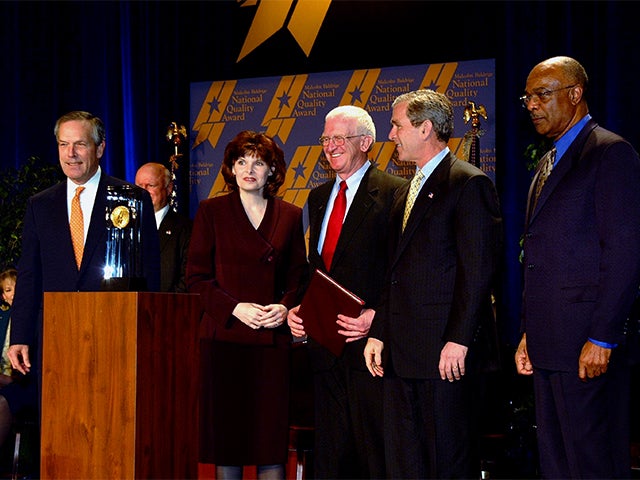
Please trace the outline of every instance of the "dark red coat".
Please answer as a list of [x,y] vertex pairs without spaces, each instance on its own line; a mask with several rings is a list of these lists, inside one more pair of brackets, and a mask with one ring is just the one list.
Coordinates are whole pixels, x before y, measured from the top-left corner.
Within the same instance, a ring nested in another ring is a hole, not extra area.
[[200,325],[201,347],[200,461],[221,465],[285,463],[286,459],[288,434],[289,362],[290,333],[286,324],[276,329],[251,329],[231,314],[239,302],[251,302],[263,305],[280,303],[289,308],[299,303],[298,290],[307,266],[301,208],[278,199],[270,199],[261,225],[256,230],[246,215],[238,193],[234,193],[202,201],[195,216],[187,263],[187,285],[191,293],[199,293],[204,313]]

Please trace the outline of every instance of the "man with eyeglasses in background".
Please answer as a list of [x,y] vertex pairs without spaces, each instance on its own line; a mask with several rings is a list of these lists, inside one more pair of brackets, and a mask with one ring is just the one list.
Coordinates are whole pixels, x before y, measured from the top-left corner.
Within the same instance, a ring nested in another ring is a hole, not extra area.
[[547,156],[543,158],[533,180],[527,204],[524,235],[524,285],[521,328],[522,338],[514,356],[518,374],[533,376],[540,467],[542,478],[630,478],[630,376],[626,324],[640,281],[640,161],[634,148],[623,138],[599,126],[590,116],[585,95],[589,79],[582,65],[570,57],[553,57],[535,65],[527,78],[525,94],[521,99],[537,132],[554,141],[555,163],[549,162],[550,174],[545,171]]
[[[312,339],[308,340],[308,354],[314,378],[315,438],[314,453],[314,479],[385,478],[384,444],[383,439],[382,381],[371,377],[365,366],[362,353],[380,295],[387,263],[388,223],[390,210],[395,192],[407,180],[378,170],[367,157],[376,140],[375,125],[370,115],[360,107],[347,105],[334,108],[326,116],[320,143],[329,165],[337,177],[311,190],[307,204],[310,230],[308,255],[311,273],[317,268],[328,273],[339,283],[366,301],[361,314],[356,318],[338,315],[337,327],[347,341],[342,355],[338,357]],[[327,227],[342,181],[346,187],[346,209],[341,230],[330,261],[327,256]],[[297,317],[299,306],[289,310],[288,323],[294,337],[305,338],[304,318]]]

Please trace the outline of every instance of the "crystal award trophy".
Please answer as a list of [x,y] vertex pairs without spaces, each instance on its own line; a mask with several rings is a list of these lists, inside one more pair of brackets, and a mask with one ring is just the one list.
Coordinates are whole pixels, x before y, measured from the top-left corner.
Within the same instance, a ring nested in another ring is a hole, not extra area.
[[143,275],[141,232],[141,217],[143,206],[141,191],[130,185],[120,185],[118,186],[107,186],[107,203],[105,215],[107,234],[106,254],[102,290],[111,291],[146,291],[146,281]]

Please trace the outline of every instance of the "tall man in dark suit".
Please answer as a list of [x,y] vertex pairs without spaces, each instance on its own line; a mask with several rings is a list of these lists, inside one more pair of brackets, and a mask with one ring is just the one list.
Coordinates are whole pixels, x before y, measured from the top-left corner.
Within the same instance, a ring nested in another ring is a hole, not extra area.
[[524,287],[521,331],[523,335],[514,358],[518,374],[533,375],[540,466],[543,478],[630,478],[629,389],[629,368],[626,353],[625,324],[640,282],[640,161],[634,148],[621,137],[599,126],[590,116],[585,95],[589,78],[581,64],[569,57],[553,57],[536,65],[527,78],[525,94],[521,99],[530,116],[536,131],[554,141],[555,160],[550,173],[543,182],[546,157],[542,159],[529,193],[524,236]]
[[[105,129],[101,119],[87,112],[73,111],[63,116],[57,121],[54,130],[58,146],[60,164],[67,180],[38,193],[29,199],[24,219],[22,238],[22,253],[18,265],[19,272],[12,311],[11,344],[8,354],[13,368],[25,376],[22,381],[13,383],[10,391],[2,389],[12,412],[25,403],[38,404],[40,375],[40,355],[42,336],[43,293],[49,291],[63,292],[100,291],[104,274],[107,234],[105,219],[108,185],[126,185],[124,181],[108,176],[100,169],[99,162],[105,150]],[[143,271],[148,290],[157,291],[159,287],[159,255],[158,238],[153,217],[146,212],[152,212],[152,203],[148,194],[142,191],[143,203],[141,218],[142,255]],[[78,254],[74,253],[70,221],[73,198],[79,185],[85,188],[80,195],[80,208],[84,219],[80,244],[84,241],[84,246]]]
[[145,164],[138,169],[135,179],[135,184],[149,192],[153,203],[160,242],[161,268],[161,274],[160,291],[182,293],[187,292],[185,278],[187,255],[192,225],[190,219],[174,211],[171,207],[169,200],[173,190],[173,182],[171,178],[171,173],[163,164],[151,162]]
[[[317,268],[328,273],[341,284],[362,298],[366,303],[360,316],[355,318],[338,315],[337,326],[347,342],[341,357],[337,357],[312,339],[308,341],[310,363],[314,372],[315,437],[314,456],[314,478],[382,478],[385,474],[383,439],[381,382],[368,375],[362,356],[362,349],[380,297],[386,264],[388,221],[391,204],[396,190],[405,183],[404,179],[379,171],[368,159],[368,153],[375,142],[375,126],[369,114],[361,108],[349,105],[337,107],[328,113],[320,140],[327,161],[336,174],[336,179],[323,184],[310,191],[308,203],[310,229],[308,258],[312,271]],[[321,255],[326,244],[327,226],[342,181],[346,182],[346,212],[332,259],[327,265]],[[288,323],[294,337],[305,337],[304,319],[297,316],[298,306],[289,311]]]
[[495,322],[491,306],[491,293],[502,244],[502,222],[497,194],[492,180],[479,169],[453,155],[446,145],[453,132],[453,106],[446,96],[432,90],[418,90],[401,95],[394,100],[389,138],[396,143],[399,160],[415,162],[417,167],[412,185],[403,187],[392,208],[392,229],[395,246],[392,250],[384,302],[372,324],[364,353],[366,364],[372,376],[384,376],[384,414],[387,473],[388,478],[477,478],[480,468],[473,447],[476,440],[473,429],[472,398],[475,375],[496,343]]

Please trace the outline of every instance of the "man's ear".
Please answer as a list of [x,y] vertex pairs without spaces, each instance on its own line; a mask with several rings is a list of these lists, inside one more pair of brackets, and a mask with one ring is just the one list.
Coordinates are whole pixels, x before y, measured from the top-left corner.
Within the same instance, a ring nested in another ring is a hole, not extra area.
[[571,101],[573,104],[577,104],[581,99],[583,94],[583,90],[582,86],[578,85],[573,86],[569,91],[569,97]]
[[373,137],[369,135],[364,135],[361,139],[361,150],[365,152],[369,151],[373,143]]
[[104,140],[97,146],[97,150],[96,155],[99,160],[103,155],[105,147],[105,142]]
[[424,137],[430,135],[433,129],[433,123],[429,120],[425,120],[422,124],[420,128],[421,128],[421,133]]

